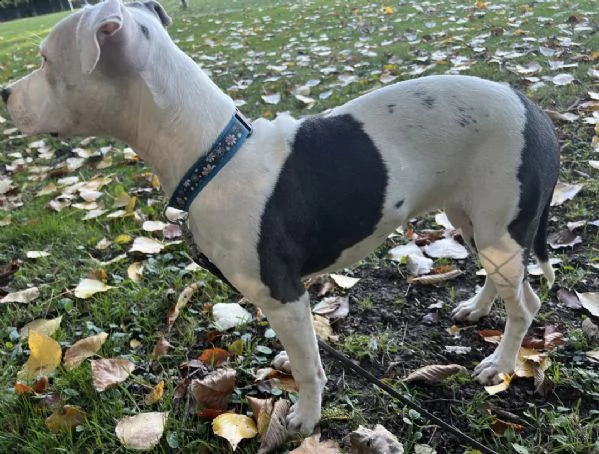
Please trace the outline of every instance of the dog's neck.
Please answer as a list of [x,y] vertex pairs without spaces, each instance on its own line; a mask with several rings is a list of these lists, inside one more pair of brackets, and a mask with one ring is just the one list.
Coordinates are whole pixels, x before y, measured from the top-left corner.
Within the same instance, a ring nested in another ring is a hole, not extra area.
[[194,61],[173,45],[177,51],[161,54],[161,65],[141,74],[141,78],[134,83],[132,96],[136,101],[129,104],[128,112],[118,116],[126,119],[121,126],[115,124],[114,128],[120,130],[114,135],[127,142],[146,161],[154,168],[161,182],[164,191],[169,197],[185,173],[201,155],[206,153],[229,121],[236,109],[233,100],[219,89],[197,65]]

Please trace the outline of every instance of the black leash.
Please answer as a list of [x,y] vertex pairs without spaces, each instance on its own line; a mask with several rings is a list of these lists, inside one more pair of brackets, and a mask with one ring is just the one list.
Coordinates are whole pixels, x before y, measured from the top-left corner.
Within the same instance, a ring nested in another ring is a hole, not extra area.
[[350,369],[367,379],[367,380],[398,400],[406,406],[415,410],[430,421],[438,425],[458,438],[463,442],[485,454],[497,454],[497,452],[483,445],[458,429],[452,426],[426,410],[399,393],[398,391],[383,382],[366,370],[360,366],[319,338],[318,343],[321,348]]
[[[436,424],[455,436],[463,442],[480,451],[486,454],[497,454],[497,452],[483,445],[458,429],[452,426],[426,410],[402,395],[395,389],[381,381],[369,372],[329,345],[318,337],[318,343],[321,348],[343,364],[366,379],[370,382],[398,400],[406,406],[415,410],[430,421]],[[194,241],[190,230],[186,222],[181,222],[180,225],[183,235],[190,247],[192,258],[201,266],[228,285],[235,292],[240,293],[225,277],[222,273],[198,248]]]

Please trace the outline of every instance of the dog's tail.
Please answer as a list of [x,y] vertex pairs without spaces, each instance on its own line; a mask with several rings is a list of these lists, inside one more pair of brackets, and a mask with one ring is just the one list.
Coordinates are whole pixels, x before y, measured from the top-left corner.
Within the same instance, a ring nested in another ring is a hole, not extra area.
[[555,280],[555,274],[552,266],[550,263],[547,248],[547,228],[551,199],[550,197],[545,206],[540,218],[533,244],[533,251],[538,260],[541,269],[547,281],[548,287],[551,288]]

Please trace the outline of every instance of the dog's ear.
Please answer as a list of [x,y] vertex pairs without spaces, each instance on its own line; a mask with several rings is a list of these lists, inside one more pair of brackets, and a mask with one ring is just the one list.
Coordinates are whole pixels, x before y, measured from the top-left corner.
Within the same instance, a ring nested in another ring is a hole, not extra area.
[[82,72],[89,74],[93,72],[100,58],[101,50],[103,43],[110,37],[118,33],[123,26],[123,10],[124,6],[120,0],[107,0],[94,6],[84,9],[83,13],[77,28],[76,39],[80,54]]
[[148,0],[143,2],[144,6],[151,10],[152,12],[156,14],[165,28],[171,25],[172,21],[171,17],[167,13],[163,6],[158,2],[154,0]]

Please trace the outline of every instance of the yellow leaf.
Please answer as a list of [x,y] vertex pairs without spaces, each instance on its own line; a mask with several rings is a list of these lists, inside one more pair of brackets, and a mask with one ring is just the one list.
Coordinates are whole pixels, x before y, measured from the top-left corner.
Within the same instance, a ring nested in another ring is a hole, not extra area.
[[55,410],[46,420],[46,425],[51,432],[56,433],[62,430],[70,430],[75,427],[82,424],[85,418],[85,412],[77,406],[65,405],[63,408]]
[[490,395],[494,395],[500,392],[504,391],[508,389],[510,385],[512,377],[511,375],[503,374],[499,374],[499,376],[503,381],[496,385],[489,386],[485,386],[484,388],[488,393]]
[[165,422],[168,416],[168,412],[148,412],[122,418],[117,424],[115,431],[121,443],[129,449],[148,450],[158,444],[163,435]]
[[162,397],[164,392],[164,381],[160,381],[151,391],[150,393],[145,396],[144,401],[145,405],[150,405],[155,403],[159,401]]
[[19,333],[21,339],[25,339],[28,335],[30,330],[35,331],[41,334],[48,336],[52,336],[60,325],[62,319],[62,315],[53,319],[39,319],[28,323],[22,327]]
[[313,319],[314,329],[316,334],[319,338],[323,340],[328,341],[330,336],[332,335],[332,328],[328,319],[324,317],[317,315],[313,315]]
[[230,444],[233,451],[235,451],[239,443],[242,439],[255,437],[258,432],[254,420],[247,416],[230,413],[224,413],[215,418],[212,423],[212,427],[215,434],[226,439]]
[[63,363],[66,369],[73,369],[77,367],[86,359],[96,354],[107,339],[108,334],[104,332],[80,340],[76,342],[65,352]]
[[389,6],[385,7],[383,9],[384,14],[388,15],[392,15],[394,11],[394,8]]
[[127,272],[128,276],[131,280],[135,282],[139,282],[141,280],[143,273],[144,268],[144,264],[141,262],[134,262],[128,267]]
[[231,355],[242,355],[244,350],[244,343],[242,339],[237,339],[228,346],[228,350]]
[[182,309],[186,307],[191,298],[198,289],[197,284],[193,283],[184,289],[179,296],[176,304],[171,307],[168,312],[167,317],[167,322],[169,331],[178,317],[179,313]]
[[89,279],[85,278],[87,279],[82,279],[74,291],[75,297],[82,299],[86,299],[91,297],[96,293],[100,292],[104,292],[115,287],[107,285],[100,281],[95,279]]
[[135,208],[137,197],[135,196],[131,196],[125,210],[127,213],[131,213]]
[[54,371],[60,363],[62,354],[60,345],[53,339],[30,329],[28,342],[31,353],[27,361],[18,374],[18,378],[22,380],[32,380],[39,374],[47,375]]
[[121,234],[117,236],[114,241],[118,244],[125,244],[129,243],[134,239],[129,235],[125,234]]

